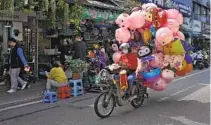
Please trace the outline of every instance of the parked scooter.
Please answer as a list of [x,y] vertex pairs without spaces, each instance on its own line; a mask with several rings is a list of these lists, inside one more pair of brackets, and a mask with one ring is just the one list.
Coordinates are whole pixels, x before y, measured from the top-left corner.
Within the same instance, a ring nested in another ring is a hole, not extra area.
[[209,67],[209,63],[208,60],[204,59],[203,57],[203,59],[195,58],[193,61],[193,67],[195,68],[199,68],[197,69],[203,70],[204,68],[208,68]]
[[88,68],[88,71],[83,74],[83,81],[85,90],[89,92],[92,88],[99,89],[99,87],[96,83],[97,79],[97,76],[100,70],[101,65],[100,64],[99,60],[95,59],[97,58],[91,58],[93,59],[89,59],[89,62],[90,64]]

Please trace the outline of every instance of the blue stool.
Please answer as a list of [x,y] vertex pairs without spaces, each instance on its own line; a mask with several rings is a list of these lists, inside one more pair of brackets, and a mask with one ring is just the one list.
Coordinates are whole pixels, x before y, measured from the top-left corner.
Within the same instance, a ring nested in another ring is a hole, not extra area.
[[83,84],[81,79],[77,80],[69,80],[69,83],[68,81],[69,86],[73,87],[72,88],[72,95],[75,97],[79,95],[83,95],[84,93]]
[[53,103],[59,101],[57,99],[56,92],[46,91],[45,90],[44,95],[43,102],[46,103]]

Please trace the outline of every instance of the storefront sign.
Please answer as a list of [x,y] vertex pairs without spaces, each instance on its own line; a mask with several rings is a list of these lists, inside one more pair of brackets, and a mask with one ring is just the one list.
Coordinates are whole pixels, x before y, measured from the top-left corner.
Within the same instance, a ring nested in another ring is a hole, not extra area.
[[191,28],[191,23],[190,18],[185,17],[182,25],[185,29],[186,30],[190,30]]
[[201,32],[202,25],[200,21],[196,20],[193,20],[191,28],[193,32]]
[[164,7],[177,9],[186,16],[191,16],[192,12],[192,0],[166,0],[165,5],[166,6]]

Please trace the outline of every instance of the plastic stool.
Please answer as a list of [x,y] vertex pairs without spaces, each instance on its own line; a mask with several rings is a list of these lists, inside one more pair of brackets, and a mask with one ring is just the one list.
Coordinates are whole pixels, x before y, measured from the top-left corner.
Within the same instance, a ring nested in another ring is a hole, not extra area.
[[59,101],[57,99],[56,92],[46,91],[45,93],[44,91],[44,95],[43,102],[46,103],[53,103]]
[[57,96],[58,98],[63,99],[70,98],[71,96],[71,88],[68,86],[65,86],[57,88],[56,92],[57,90]]
[[84,94],[84,90],[82,80],[80,79],[78,80],[69,80],[69,83],[68,81],[69,86],[72,86],[72,95],[75,97],[79,95],[83,95]]

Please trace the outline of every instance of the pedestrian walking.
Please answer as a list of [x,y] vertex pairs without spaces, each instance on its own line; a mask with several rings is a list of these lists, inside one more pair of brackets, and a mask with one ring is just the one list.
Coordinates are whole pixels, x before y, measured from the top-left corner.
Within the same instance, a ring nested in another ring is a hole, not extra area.
[[23,50],[18,44],[16,40],[17,39],[11,38],[9,38],[8,43],[11,49],[8,60],[8,63],[10,67],[9,72],[11,79],[11,89],[6,92],[11,93],[12,93],[17,91],[18,83],[20,83],[22,87],[21,89],[24,90],[28,83],[19,77],[19,75],[22,67],[23,68],[25,69],[23,70],[28,70],[29,68],[28,63],[24,55]]

